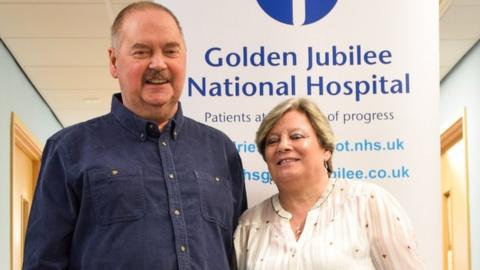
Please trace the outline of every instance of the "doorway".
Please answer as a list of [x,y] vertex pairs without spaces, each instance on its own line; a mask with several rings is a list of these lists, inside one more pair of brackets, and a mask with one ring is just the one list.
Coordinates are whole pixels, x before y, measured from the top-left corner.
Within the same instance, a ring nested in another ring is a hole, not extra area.
[[11,119],[11,192],[10,196],[11,220],[10,228],[11,232],[11,270],[20,270],[22,267],[25,234],[28,222],[28,218],[34,191],[40,167],[41,153],[41,148],[39,143],[22,123],[16,115],[12,112]]
[[445,131],[441,134],[441,171],[442,193],[442,216],[443,246],[442,253],[444,270],[470,270],[470,233],[469,210],[468,169],[467,143],[466,132],[466,115],[464,111],[464,115],[459,119]]

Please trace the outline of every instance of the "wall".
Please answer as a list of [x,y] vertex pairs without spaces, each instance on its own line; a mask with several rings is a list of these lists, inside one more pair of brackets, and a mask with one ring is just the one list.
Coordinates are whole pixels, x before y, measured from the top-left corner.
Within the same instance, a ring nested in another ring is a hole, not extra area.
[[22,71],[18,66],[0,38],[0,150],[0,240],[0,269],[10,269],[10,180],[11,173],[10,164],[10,139],[11,112],[14,111],[22,122],[43,146],[47,138],[62,127],[58,120],[36,91]]
[[480,138],[480,42],[477,43],[462,59],[448,75],[441,81],[440,108],[440,112],[441,132],[455,121],[462,113],[465,106],[467,113],[467,120],[468,160],[469,189],[470,207],[471,250],[471,269],[480,269],[480,256],[474,256],[480,254],[480,180],[480,165],[480,141],[477,139]]

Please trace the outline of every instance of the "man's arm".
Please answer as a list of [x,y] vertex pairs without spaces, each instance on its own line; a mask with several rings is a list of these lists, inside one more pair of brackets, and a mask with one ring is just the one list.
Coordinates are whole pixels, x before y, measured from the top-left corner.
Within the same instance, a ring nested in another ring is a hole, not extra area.
[[242,162],[240,157],[233,143],[230,144],[228,149],[229,159],[229,167],[231,175],[232,181],[232,193],[235,203],[235,210],[233,224],[234,228],[233,229],[237,226],[239,217],[247,208],[247,201],[243,168]]
[[71,241],[76,220],[77,212],[77,201],[68,182],[68,167],[65,152],[54,140],[49,140],[43,153],[42,162],[29,219],[25,242],[23,270],[38,269],[67,269],[69,264],[70,250]]

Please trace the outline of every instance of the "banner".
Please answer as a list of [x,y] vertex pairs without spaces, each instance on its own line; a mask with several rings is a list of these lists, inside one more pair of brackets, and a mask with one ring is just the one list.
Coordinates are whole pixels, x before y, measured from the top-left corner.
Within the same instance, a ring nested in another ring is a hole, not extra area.
[[201,122],[219,129],[229,135],[236,144],[244,164],[249,205],[253,206],[277,192],[266,167],[254,143],[255,133],[265,114],[281,101],[291,97],[307,97],[315,101],[331,122],[336,138],[336,149],[333,155],[334,172],[332,178],[373,182],[384,187],[398,199],[411,218],[417,237],[421,255],[428,269],[441,269],[441,234],[438,103],[439,95],[438,58],[438,1],[399,1],[271,0],[245,1],[219,0],[197,1],[172,0],[160,2],[170,8],[178,17],[183,28],[187,46],[187,79],[182,99],[185,114]]

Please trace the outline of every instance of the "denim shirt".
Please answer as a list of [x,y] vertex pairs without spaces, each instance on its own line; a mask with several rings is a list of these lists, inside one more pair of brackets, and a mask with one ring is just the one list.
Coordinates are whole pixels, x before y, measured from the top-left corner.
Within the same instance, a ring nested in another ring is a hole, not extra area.
[[240,214],[247,208],[242,163],[234,145],[222,132],[183,116],[180,103],[177,112],[161,133],[156,124],[140,118],[123,106],[120,95],[113,96],[111,113],[65,129],[52,136],[47,142],[42,159],[42,164],[30,216],[26,238],[23,269],[163,269],[196,269],[223,270],[231,268],[233,252],[233,232]]

